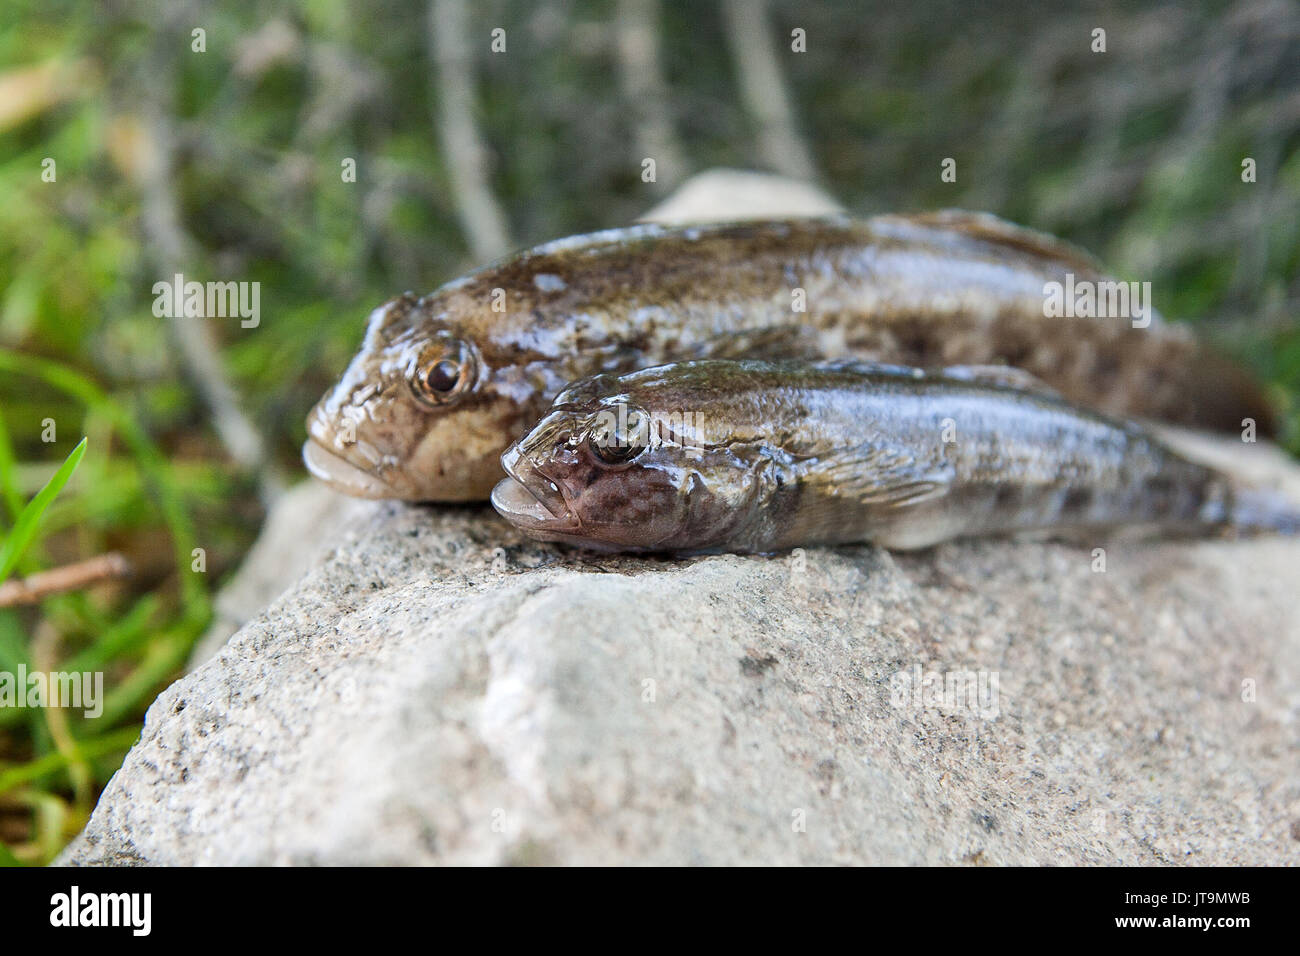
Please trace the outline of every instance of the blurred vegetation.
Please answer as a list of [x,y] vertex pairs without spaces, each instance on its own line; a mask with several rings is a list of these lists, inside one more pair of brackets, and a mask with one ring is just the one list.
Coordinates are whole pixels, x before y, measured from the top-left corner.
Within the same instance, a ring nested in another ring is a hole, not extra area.
[[[257,533],[268,474],[295,474],[305,412],[355,351],[368,309],[401,290],[428,291],[472,263],[437,126],[441,97],[422,3],[303,0],[266,4],[6,0],[0,56],[0,536],[84,436],[89,447],[73,479],[52,504],[16,575],[118,550],[133,564],[134,576],[0,612],[0,669],[104,670],[109,696],[103,717],[91,722],[59,710],[0,710],[0,863],[46,863],[77,830],[138,730],[146,706],[175,675],[210,617],[210,597]],[[799,128],[825,187],[858,213],[957,206],[987,210],[1079,242],[1125,278],[1151,280],[1164,314],[1189,321],[1271,383],[1288,416],[1287,445],[1300,451],[1300,328],[1300,6],[1286,1],[1082,5],[1070,11],[1044,3],[806,4],[771,2],[769,19]],[[465,43],[489,182],[518,244],[629,222],[690,173],[713,166],[762,167],[720,11],[705,3],[642,4],[657,19],[667,117],[683,168],[658,168],[658,183],[641,183],[634,110],[621,92],[617,23],[623,4],[574,0],[522,3],[486,0],[472,4]],[[251,465],[229,451],[167,321],[154,317],[152,286],[180,267],[188,279],[260,281],[262,324],[206,320],[238,405],[255,425],[271,459]],[[507,30],[507,53],[489,52],[491,28]],[[942,158],[957,159],[957,183],[939,181]],[[790,30],[806,30],[807,53],[790,52]],[[1255,159],[1258,182],[1242,183],[1242,158]],[[1107,52],[1092,52],[1092,28],[1106,29]],[[339,175],[344,158],[356,159],[356,183]],[[205,30],[206,52],[192,50],[192,29]],[[41,178],[45,158],[56,161],[54,182]]]

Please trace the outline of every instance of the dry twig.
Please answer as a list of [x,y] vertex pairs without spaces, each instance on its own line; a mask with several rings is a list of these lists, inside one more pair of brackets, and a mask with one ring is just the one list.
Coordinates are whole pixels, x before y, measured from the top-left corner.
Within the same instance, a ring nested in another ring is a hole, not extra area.
[[79,562],[32,574],[24,579],[12,579],[0,584],[0,608],[37,603],[50,595],[83,589],[106,580],[124,577],[131,573],[130,565],[122,555],[115,551]]
[[441,107],[436,120],[449,170],[457,213],[476,260],[485,261],[502,256],[512,249],[505,217],[488,184],[485,170],[487,153],[475,125],[472,82],[473,64],[464,0],[432,0],[428,14],[429,49],[436,68],[432,73],[435,78],[434,97]]
[[759,150],[763,162],[777,172],[800,181],[814,181],[814,165],[807,147],[798,132],[776,50],[771,38],[772,32],[764,0],[726,0],[723,9],[742,98],[746,109],[758,126]]

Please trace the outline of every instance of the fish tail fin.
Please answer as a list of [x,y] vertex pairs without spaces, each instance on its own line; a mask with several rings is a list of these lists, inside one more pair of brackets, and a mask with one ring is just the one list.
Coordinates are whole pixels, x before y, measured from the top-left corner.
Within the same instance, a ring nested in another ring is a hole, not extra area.
[[1242,431],[1247,419],[1254,421],[1256,433],[1261,437],[1276,437],[1279,429],[1277,410],[1264,387],[1255,376],[1240,364],[1210,348],[1201,345],[1191,355],[1183,392],[1179,397],[1187,411],[1188,424],[1224,431]]
[[1246,533],[1268,532],[1290,535],[1300,535],[1300,509],[1286,497],[1276,491],[1254,488],[1238,488],[1233,493],[1226,520],[1233,529]]

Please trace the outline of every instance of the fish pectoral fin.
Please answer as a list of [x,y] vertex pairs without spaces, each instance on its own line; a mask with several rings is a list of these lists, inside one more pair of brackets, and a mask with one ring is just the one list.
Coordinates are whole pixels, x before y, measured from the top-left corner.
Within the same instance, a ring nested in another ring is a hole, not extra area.
[[940,498],[949,492],[955,478],[952,466],[918,461],[910,452],[897,447],[872,444],[836,452],[809,460],[799,465],[804,484],[820,486],[828,496],[853,498],[863,504],[895,508],[907,507]]
[[722,334],[705,340],[696,346],[694,357],[700,359],[764,359],[776,361],[786,360],[813,359],[820,356],[815,336],[809,327],[791,324],[739,330]]
[[1061,397],[1060,393],[1031,373],[1018,367],[1006,365],[962,365],[944,367],[938,371],[943,377],[985,385],[1026,391],[1057,398]]
[[1056,261],[1063,267],[1081,273],[1098,276],[1104,273],[1102,266],[1093,256],[1081,249],[1052,235],[1018,225],[990,213],[955,209],[945,209],[932,212],[897,217],[922,225],[950,229],[975,239],[998,244],[1009,249]]

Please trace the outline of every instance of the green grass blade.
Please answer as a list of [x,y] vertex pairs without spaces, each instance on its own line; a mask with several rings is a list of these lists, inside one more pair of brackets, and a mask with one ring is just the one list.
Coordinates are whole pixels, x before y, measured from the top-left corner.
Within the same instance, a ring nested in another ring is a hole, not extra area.
[[85,454],[87,439],[83,438],[48,482],[28,504],[19,515],[11,532],[0,547],[0,583],[4,582],[34,537],[41,518],[52,501],[67,483]]
[[7,427],[2,416],[0,416],[0,495],[8,512],[7,521],[15,521],[22,509],[22,500],[13,483],[15,464],[12,446]]

